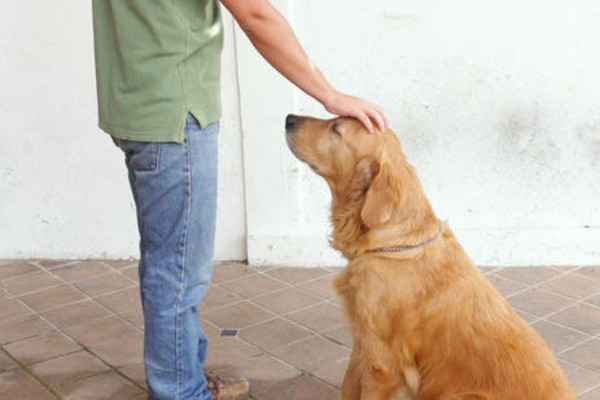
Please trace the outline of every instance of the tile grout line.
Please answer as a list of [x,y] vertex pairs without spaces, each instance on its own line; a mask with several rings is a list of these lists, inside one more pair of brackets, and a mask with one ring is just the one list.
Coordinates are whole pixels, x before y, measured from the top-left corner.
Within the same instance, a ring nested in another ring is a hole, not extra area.
[[[574,269],[560,274],[550,279],[538,283],[530,284],[500,275],[503,278],[513,282],[527,285],[527,287],[521,290],[514,292],[507,296],[502,295],[507,301],[512,298],[524,293],[531,289],[536,289],[543,293],[550,294],[560,297],[560,298],[572,301],[569,305],[552,312],[543,316],[535,315],[529,312],[537,318],[530,323],[532,324],[538,322],[543,319],[561,312],[570,307],[577,304],[583,303],[595,308],[600,308],[593,304],[587,302],[587,300],[598,295],[600,292],[597,292],[582,298],[578,298],[570,297],[564,294],[555,292],[545,288],[539,287],[545,283],[546,283],[560,278],[575,272],[575,271],[586,267],[579,267]],[[511,307],[517,309],[521,308],[516,307],[511,304]]]
[[[240,330],[254,327],[259,325],[279,318],[296,326],[305,329],[309,332],[309,336],[286,344],[285,346],[292,345],[316,337],[332,342],[336,345],[347,349],[347,346],[332,339],[309,327],[290,319],[289,315],[299,312],[324,304],[330,304],[339,308],[339,304],[335,304],[335,297],[331,297],[325,298],[298,286],[318,281],[318,280],[332,276],[334,272],[327,268],[320,267],[322,270],[331,272],[331,274],[326,274],[298,283],[284,281],[275,276],[269,274],[268,272],[278,268],[276,267],[262,271],[258,266],[256,269],[251,269],[252,273],[232,279],[213,284],[228,293],[232,293],[241,298],[241,301],[236,301],[230,304],[212,309],[208,313],[226,308],[230,306],[247,302],[268,313],[274,315],[274,317],[252,324],[246,326]],[[597,293],[580,298],[573,298],[563,294],[558,293],[540,286],[574,273],[584,278],[596,280],[585,275],[576,273],[586,266],[579,266],[566,271],[560,271],[547,266],[558,274],[549,279],[532,284],[525,283],[512,278],[499,275],[503,279],[525,285],[525,289],[517,291],[509,296],[502,296],[507,299],[522,293],[530,289],[536,289],[542,292],[552,294],[562,298],[571,300],[572,303],[548,314],[542,317],[532,315],[537,318],[527,324],[531,325],[543,321],[589,336],[587,339],[571,347],[561,350],[561,354],[595,339],[599,338],[599,335],[594,336],[557,322],[551,321],[546,319],[578,304],[584,304],[598,309],[597,305],[587,303],[587,300],[599,294]],[[315,303],[286,313],[280,313],[272,311],[255,302],[256,300],[269,295],[282,292],[291,288],[295,288],[319,301]],[[220,285],[238,281],[256,274],[261,274],[269,278],[285,285],[285,287],[254,296],[246,297]],[[77,287],[52,274],[46,267],[40,266],[35,262],[29,262],[39,270],[48,273],[71,288],[79,292],[83,293],[85,299],[70,303],[69,305],[90,300],[94,304],[109,312],[112,315],[116,315],[127,322],[133,324],[128,320],[123,318],[120,314],[101,303]],[[310,372],[301,369],[280,358],[276,355],[265,349],[253,344],[238,336],[237,339],[264,354],[268,354],[281,363],[292,367],[300,371],[301,373],[311,377],[331,387],[337,387]],[[57,330],[70,337],[85,350],[101,361],[118,374],[130,381],[137,387],[143,390],[145,389],[128,377],[122,374],[116,368],[105,362],[89,349],[67,333],[58,328]],[[122,272],[123,268],[119,269],[103,262],[103,265],[107,265],[110,271],[91,278],[92,279],[110,274],[112,270],[131,281],[133,279],[126,275]],[[51,323],[40,313],[25,303],[24,306],[38,316],[52,327],[57,328],[57,324]],[[110,292],[102,293],[101,297],[107,296],[130,289],[132,287],[128,287]],[[576,369],[588,369],[580,364],[572,363],[568,361],[562,360],[568,364],[572,364]],[[580,393],[580,395],[590,392],[600,386],[600,383],[591,387]],[[501,267],[488,271],[483,275],[487,275],[501,271]],[[20,303],[24,303],[22,300],[17,297],[11,295],[6,299],[14,299]],[[107,370],[84,378],[86,379],[100,374],[107,373]],[[57,286],[51,286],[38,291],[41,292]],[[44,311],[47,312],[62,307],[60,306]],[[219,328],[219,325],[207,320],[212,325]],[[67,264],[66,264],[55,269],[64,268]],[[27,295],[32,294],[38,292],[28,292]],[[337,327],[327,331],[328,332],[337,329]],[[39,273],[34,270],[29,273]],[[0,262],[0,267],[5,264]],[[40,333],[32,336],[33,337],[40,335]],[[1,347],[3,352],[7,351]],[[12,355],[9,354],[12,360]]]
[[18,366],[14,370],[21,370],[37,382],[48,392],[56,399],[61,400],[62,398],[54,389],[52,386],[44,381],[31,370],[30,370],[28,365],[24,364],[18,359],[5,349],[3,345],[0,348],[0,352],[4,353],[8,357]]
[[[123,373],[116,367],[110,364],[100,357],[87,346],[79,341],[78,339],[62,329],[56,324],[24,302],[18,298],[14,299],[21,303],[46,323],[56,330],[68,337],[80,346],[82,350],[88,353],[105,365],[111,370],[132,383],[138,388],[145,391],[144,388],[132,379]],[[121,320],[134,327],[138,331],[142,331],[137,326],[102,304],[97,302],[89,295],[70,283],[65,281],[59,277],[55,278],[59,280],[71,288],[81,292],[87,299],[81,301],[90,301],[109,312],[109,316],[97,318],[99,319],[108,318],[112,316],[116,316]],[[16,340],[14,342],[25,340],[35,337],[40,336],[40,334],[36,334],[34,335]],[[88,379],[92,377],[106,372],[104,371],[97,374],[92,374],[84,379]],[[54,358],[59,358],[68,354],[65,354]],[[51,274],[48,270],[44,272]],[[108,267],[112,269],[109,265]]]
[[[68,305],[72,305],[78,303],[86,301],[90,301],[101,308],[102,308],[110,314],[117,316],[121,320],[126,323],[133,326],[137,331],[143,331],[132,322],[121,316],[120,314],[101,303],[95,300],[91,295],[84,291],[79,288],[71,282],[66,281],[59,277],[55,277],[72,289],[81,293],[84,297],[84,299],[79,301],[68,304]],[[140,285],[133,281],[133,286],[105,293],[98,297],[102,297],[106,295],[111,295],[119,292],[123,290],[130,289]],[[23,302],[26,306],[31,308],[35,313],[47,320],[47,318],[25,303]],[[63,307],[61,306],[51,309],[43,311],[47,312]],[[107,318],[111,315],[107,317],[100,317],[97,319]],[[100,276],[108,275],[110,273],[99,275]],[[23,300],[17,299],[21,302]],[[95,277],[88,279],[94,279]],[[109,266],[109,268],[113,268]]]
[[[99,356],[90,348],[68,332],[65,331],[44,316],[32,309],[32,311],[45,322],[57,331],[74,341],[81,349],[72,351],[41,362],[44,362],[52,360],[76,353],[82,350],[91,355],[105,365],[112,371],[116,373],[132,383],[137,387],[145,391],[144,388],[132,379],[123,373],[116,367],[107,362]],[[0,346],[4,351],[8,353],[11,358],[18,361],[18,364],[28,369],[29,374],[35,376],[38,381],[43,382],[43,380],[32,371],[29,370],[28,366],[22,363],[4,348],[5,344]],[[14,343],[25,340],[41,336],[45,333],[39,333],[28,337],[19,339],[9,343]],[[102,371],[83,378],[82,380],[106,373],[106,371]],[[30,365],[35,365],[39,363],[35,363]],[[27,304],[24,305],[29,308]]]
[[589,393],[590,393],[596,389],[600,388],[600,383],[594,385],[589,388],[586,389],[579,393],[578,392],[578,397],[585,395]]

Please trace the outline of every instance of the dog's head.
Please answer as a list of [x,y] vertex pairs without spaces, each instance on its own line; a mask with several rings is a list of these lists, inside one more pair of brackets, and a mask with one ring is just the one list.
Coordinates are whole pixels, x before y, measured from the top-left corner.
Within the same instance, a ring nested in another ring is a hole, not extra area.
[[338,118],[326,120],[290,115],[286,119],[286,136],[289,147],[297,158],[309,165],[314,172],[326,180],[332,192],[334,202],[356,200],[360,197],[366,197],[362,215],[365,225],[372,227],[384,223],[391,217],[392,195],[389,190],[389,172],[385,163],[387,157],[390,135],[396,136],[390,132],[369,135],[359,121],[349,118]]
[[[333,246],[344,252],[344,243],[360,240],[360,236],[370,230],[387,225],[403,223],[412,211],[408,199],[421,194],[420,186],[413,169],[406,160],[397,137],[391,130],[369,134],[360,122],[351,118],[338,118],[326,120],[290,115],[286,119],[286,136],[289,147],[297,158],[309,165],[314,172],[325,179],[332,192],[332,216],[334,228]],[[344,228],[348,232],[340,232]]]

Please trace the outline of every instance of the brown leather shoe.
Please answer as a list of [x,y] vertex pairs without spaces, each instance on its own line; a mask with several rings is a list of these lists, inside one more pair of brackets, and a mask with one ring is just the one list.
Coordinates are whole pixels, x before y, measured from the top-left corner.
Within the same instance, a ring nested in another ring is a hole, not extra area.
[[223,374],[218,374],[213,372],[205,371],[205,373],[207,380],[207,385],[213,396],[213,400],[245,400],[249,395],[249,384],[246,379],[234,377]]

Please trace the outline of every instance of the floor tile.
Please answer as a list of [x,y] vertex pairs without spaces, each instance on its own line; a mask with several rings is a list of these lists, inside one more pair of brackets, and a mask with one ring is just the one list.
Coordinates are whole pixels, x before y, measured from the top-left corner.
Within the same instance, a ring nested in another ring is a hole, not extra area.
[[36,364],[31,367],[31,371],[46,383],[55,388],[59,387],[70,382],[74,382],[101,372],[109,370],[109,367],[85,351],[80,351],[71,354]]
[[583,367],[577,367],[573,368],[565,368],[565,373],[576,393],[580,393],[591,389],[596,386],[600,383],[600,372],[594,371],[589,370]]
[[209,342],[213,340],[221,337],[221,333],[223,329],[206,320],[201,318],[201,325],[203,330],[205,334],[209,340]]
[[43,312],[55,308],[77,302],[86,299],[85,295],[78,291],[66,285],[61,285],[55,287],[20,297],[19,299],[38,312]]
[[237,364],[233,367],[217,369],[217,371],[224,370],[236,376],[240,376],[244,377],[250,381],[250,386],[252,391],[257,385],[265,386],[269,386],[279,381],[290,379],[300,376],[303,373],[298,369],[281,361],[274,357],[264,353],[262,353],[248,358]]
[[135,335],[139,330],[127,322],[115,316],[108,316],[110,317],[96,319],[90,322],[79,324],[65,329],[68,334],[73,337],[79,342],[87,346],[99,345],[113,341],[117,338],[129,335]]
[[98,357],[108,364],[114,367],[120,367],[132,364],[143,362],[143,334],[141,333],[132,334],[125,336],[115,336],[115,340],[113,340],[101,345],[91,346],[90,350]]
[[134,286],[120,291],[98,297],[95,300],[113,311],[118,313],[122,313],[134,309],[142,308],[140,291],[138,286]]
[[558,295],[537,289],[528,289],[528,290],[507,298],[511,305],[517,308],[528,312],[539,317],[543,317],[558,310],[566,307],[573,303],[574,299],[569,299]]
[[25,317],[6,320],[0,322],[0,345],[21,340],[55,330],[53,327],[44,321],[37,315],[31,315]]
[[16,365],[12,359],[1,351],[0,352],[0,373],[6,370],[16,367]]
[[536,330],[544,339],[550,348],[556,353],[568,348],[572,347],[586,340],[590,339],[590,336],[585,334],[551,322],[543,320],[536,323],[533,326]]
[[67,282],[73,282],[87,279],[111,272],[111,269],[106,264],[99,262],[74,262],[63,267],[52,270],[52,273],[61,279]]
[[138,264],[138,260],[108,260],[103,262],[105,263],[105,264],[114,269],[121,270],[134,267],[137,268]]
[[234,366],[252,357],[262,354],[262,351],[240,339],[235,337],[221,337],[212,340],[209,345],[206,366],[207,364],[207,368],[220,368]]
[[585,300],[585,302],[591,304],[591,305],[595,305],[600,307],[600,293],[599,295],[593,296]]
[[577,346],[577,347],[559,354],[559,357],[573,363],[578,364],[589,370],[595,371],[600,373],[600,338],[595,338]]
[[209,312],[204,314],[204,318],[222,328],[233,329],[238,329],[261,322],[274,317],[274,314],[247,302],[242,302],[215,311]]
[[137,328],[141,330],[144,329],[144,320],[143,313],[142,309],[137,308],[139,309],[133,309],[119,314],[121,317],[128,321],[132,324]]
[[138,363],[126,365],[126,366],[119,368],[119,371],[126,376],[131,380],[136,383],[139,387],[146,388],[145,373],[145,368],[143,362],[138,362]]
[[63,329],[76,325],[84,323],[88,323],[96,319],[109,315],[109,311],[90,300],[87,300],[82,302],[76,303],[51,310],[43,313],[44,317],[51,321],[53,323],[58,325]]
[[202,312],[209,312],[215,309],[221,308],[238,302],[243,301],[243,298],[239,295],[226,290],[215,284],[210,287],[207,293],[200,304],[200,308]]
[[2,284],[10,295],[15,296],[21,296],[28,293],[37,292],[51,287],[60,285],[61,282],[50,274],[45,272],[36,272],[30,274],[20,275],[13,278],[2,281]]
[[214,265],[213,271],[213,276],[212,281],[216,283],[221,283],[237,279],[256,273],[256,270],[246,265],[234,262],[222,262]]
[[284,315],[315,304],[322,300],[315,296],[294,287],[291,287],[253,299],[252,301],[273,312]]
[[594,388],[588,391],[587,391],[580,396],[579,395],[579,400],[596,400],[600,399],[600,385],[599,385]]
[[221,284],[221,287],[246,298],[251,298],[288,287],[286,284],[274,279],[263,273],[257,273],[232,281]]
[[325,337],[331,340],[336,343],[347,347],[351,349],[353,344],[353,340],[352,333],[349,327],[345,324],[339,327],[332,330],[319,332]]
[[298,311],[287,315],[288,318],[315,331],[328,331],[339,327],[345,325],[342,309],[329,303],[320,303],[303,310]]
[[130,381],[124,378],[120,375],[114,372],[110,372],[97,375],[75,382],[66,383],[60,386],[56,391],[66,400],[78,400],[82,399],[91,400],[102,400],[106,399],[115,400],[128,400],[142,391]]
[[573,328],[590,335],[600,335],[600,307],[579,303],[572,306],[558,313],[548,317],[549,320],[563,325],[569,327]]
[[33,393],[44,392],[44,387],[38,382],[23,370],[17,369],[0,373],[0,398],[7,399],[19,399],[24,397]]
[[137,285],[132,280],[118,273],[114,272],[112,273],[106,274],[96,277],[75,282],[75,286],[91,297],[97,297]]
[[540,285],[540,288],[569,297],[580,299],[585,298],[600,292],[600,282],[578,274],[570,273],[569,274],[560,276],[557,278],[549,280]]
[[339,396],[339,391],[335,388],[312,377],[303,374],[302,376],[282,381],[256,394],[257,398],[261,400],[281,400],[285,399],[294,400],[336,400]]
[[0,321],[12,318],[21,317],[21,318],[32,314],[33,312],[27,307],[18,299],[6,299],[0,302]]
[[128,277],[134,281],[139,283],[139,270],[137,265],[133,266],[130,266],[119,270],[120,273]]
[[306,338],[314,334],[308,330],[281,318],[277,318],[249,328],[241,330],[239,336],[246,341],[263,349],[270,349]]
[[531,324],[541,319],[540,318],[540,317],[523,310],[521,310],[517,308],[515,308],[515,310],[524,320],[530,324]]
[[19,400],[56,400],[56,397],[48,391],[44,389],[43,390],[25,395],[19,396]]
[[31,364],[62,356],[80,350],[80,346],[61,332],[52,332],[52,333],[41,335],[6,345],[5,348],[10,354],[24,364]]
[[333,280],[337,274],[332,274],[330,275],[324,276],[311,281],[306,282],[298,285],[298,287],[322,298],[328,299],[337,296],[334,290],[333,285]]
[[58,268],[60,268],[69,264],[77,262],[78,261],[71,260],[67,260],[54,259],[50,260],[37,260],[35,263],[48,270],[52,270]]
[[[34,380],[32,389],[27,389],[27,375],[8,355],[13,356],[54,387],[64,399],[105,398],[146,400],[145,381],[142,359],[143,318],[140,305],[136,261],[114,261],[40,260],[20,262],[0,259],[0,390],[10,390],[9,396],[0,394],[0,398],[27,400],[57,399]],[[214,283],[201,304],[202,324],[209,340],[208,367],[245,376],[250,380],[253,400],[269,400],[336,399],[352,345],[352,335],[345,322],[332,283],[340,271],[327,268],[256,268],[234,262],[216,264]],[[600,384],[599,348],[600,322],[600,267],[501,268],[482,268],[485,274],[526,320],[532,322],[556,354],[582,400],[597,400]],[[4,389],[3,377],[10,381],[24,381],[18,389]],[[221,337],[221,331],[227,328],[239,329],[236,337]],[[7,283],[13,284],[9,293]],[[16,390],[25,392],[15,396]],[[51,323],[46,323],[36,312]]]
[[528,284],[538,284],[557,276],[561,274],[560,272],[549,268],[529,267],[508,267],[506,268],[502,268],[494,273],[501,276]]
[[[350,350],[334,343],[321,337],[312,336],[304,340],[296,342],[286,346],[282,346],[272,349],[272,353],[277,357],[286,362],[302,370],[313,374],[317,374],[328,368],[326,364],[335,363],[350,356]],[[338,364],[341,369],[345,368],[345,365]]]
[[27,262],[20,262],[16,261],[14,262],[10,262],[0,265],[0,281],[16,277],[21,275],[28,274],[36,272],[40,272],[40,269],[31,263]]
[[522,291],[528,288],[528,285],[511,279],[509,279],[494,273],[486,275],[486,276],[491,282],[498,291],[505,297]]
[[323,364],[318,370],[314,372],[314,375],[319,378],[331,385],[341,389],[342,384],[345,372],[349,359],[349,355],[340,359],[332,360]]
[[267,274],[277,278],[288,283],[296,285],[327,275],[331,275],[331,271],[323,268],[306,268],[284,267],[280,267],[268,271]]
[[579,274],[585,276],[585,277],[595,279],[596,281],[600,281],[600,265],[598,266],[589,266],[580,268],[575,271],[576,274]]

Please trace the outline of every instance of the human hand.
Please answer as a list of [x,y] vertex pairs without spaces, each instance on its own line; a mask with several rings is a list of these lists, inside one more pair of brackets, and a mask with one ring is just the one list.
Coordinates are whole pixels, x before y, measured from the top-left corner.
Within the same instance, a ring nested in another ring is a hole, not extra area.
[[376,129],[382,132],[386,131],[389,125],[388,119],[383,110],[380,106],[374,104],[359,98],[338,92],[333,92],[323,104],[326,110],[331,113],[336,115],[355,118],[363,124],[369,133],[374,133]]

